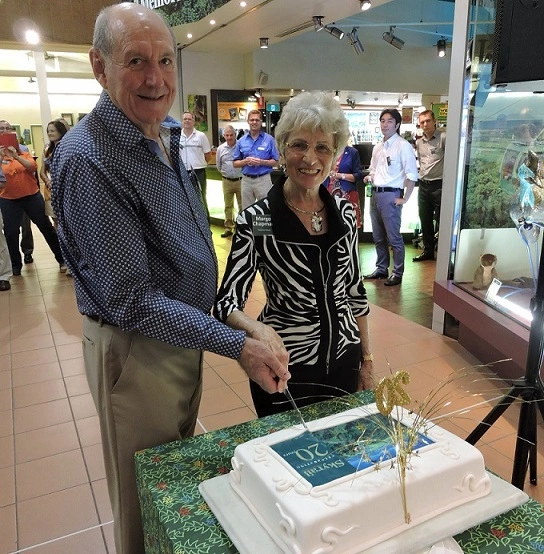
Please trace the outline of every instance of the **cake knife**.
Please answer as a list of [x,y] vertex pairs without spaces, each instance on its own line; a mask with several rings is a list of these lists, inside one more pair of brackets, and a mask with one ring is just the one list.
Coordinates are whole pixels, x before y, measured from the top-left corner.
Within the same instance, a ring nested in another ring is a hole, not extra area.
[[306,431],[311,432],[308,427],[304,419],[302,414],[295,401],[287,386],[285,386],[284,393],[287,398],[300,417],[300,420],[303,426]]

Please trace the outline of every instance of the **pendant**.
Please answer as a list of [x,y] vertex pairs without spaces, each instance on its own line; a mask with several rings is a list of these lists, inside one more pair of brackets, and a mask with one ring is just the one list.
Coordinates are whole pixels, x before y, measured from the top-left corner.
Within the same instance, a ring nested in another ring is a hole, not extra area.
[[315,211],[312,215],[311,222],[311,227],[314,232],[321,232],[323,227],[322,224],[322,216],[319,216]]

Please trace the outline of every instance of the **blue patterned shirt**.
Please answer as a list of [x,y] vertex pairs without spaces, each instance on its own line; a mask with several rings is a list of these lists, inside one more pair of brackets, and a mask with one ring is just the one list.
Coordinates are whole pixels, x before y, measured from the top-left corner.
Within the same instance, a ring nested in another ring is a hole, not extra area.
[[146,138],[111,101],[104,91],[95,108],[59,142],[52,161],[53,203],[58,219],[58,234],[64,258],[73,275],[78,308],[82,314],[99,316],[128,332],[135,331],[176,346],[210,351],[235,359],[239,358],[245,342],[245,333],[231,329],[210,316],[217,285],[217,263],[210,230],[199,191],[193,186],[179,156],[180,124],[168,116],[159,132],[172,161],[172,168],[164,158],[157,142]]

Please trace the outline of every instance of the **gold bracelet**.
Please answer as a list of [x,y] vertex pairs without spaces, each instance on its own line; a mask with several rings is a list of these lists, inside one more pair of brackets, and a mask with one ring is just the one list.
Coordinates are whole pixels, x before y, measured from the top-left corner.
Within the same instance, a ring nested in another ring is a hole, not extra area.
[[373,354],[362,355],[362,360],[366,362],[367,361],[373,361]]

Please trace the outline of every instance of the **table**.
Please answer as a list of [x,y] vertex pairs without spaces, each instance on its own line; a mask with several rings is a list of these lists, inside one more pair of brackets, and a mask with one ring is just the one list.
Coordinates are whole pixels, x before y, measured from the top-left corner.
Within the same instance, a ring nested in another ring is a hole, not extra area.
[[[166,444],[140,451],[135,454],[137,483],[141,504],[146,554],[233,554],[237,551],[197,489],[201,481],[230,472],[231,466],[230,461],[236,446],[251,439],[277,431],[300,422],[297,414],[291,411],[207,433],[187,439]],[[524,554],[544,552],[544,506],[533,500],[525,504],[466,531],[455,538],[466,554]],[[349,399],[336,399],[323,402],[302,409],[305,419],[312,420],[374,401],[373,392],[366,391],[357,394]]]

